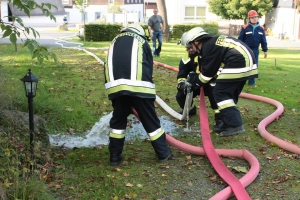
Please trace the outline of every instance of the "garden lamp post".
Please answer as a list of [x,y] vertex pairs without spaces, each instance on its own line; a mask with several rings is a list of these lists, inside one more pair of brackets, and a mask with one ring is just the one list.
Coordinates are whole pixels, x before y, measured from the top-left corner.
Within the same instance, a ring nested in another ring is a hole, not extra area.
[[30,149],[32,158],[33,160],[34,150],[34,123],[33,104],[33,98],[35,97],[37,88],[38,79],[35,75],[31,73],[31,69],[29,69],[27,74],[21,79],[19,80],[23,81],[24,84],[26,97],[28,98],[29,117],[30,138]]

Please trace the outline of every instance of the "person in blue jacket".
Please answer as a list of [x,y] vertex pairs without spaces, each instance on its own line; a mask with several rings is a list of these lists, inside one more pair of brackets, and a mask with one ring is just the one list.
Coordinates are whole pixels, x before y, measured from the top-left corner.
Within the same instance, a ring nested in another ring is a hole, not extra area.
[[[258,65],[259,47],[261,45],[262,50],[264,53],[264,58],[266,58],[268,49],[267,44],[266,36],[265,34],[264,27],[260,25],[258,16],[258,13],[254,10],[250,10],[248,13],[248,17],[249,21],[248,24],[244,25],[238,37],[238,39],[242,41],[248,45],[253,52],[254,53],[257,65]],[[253,86],[255,86],[255,78],[251,77],[248,81],[248,85]]]

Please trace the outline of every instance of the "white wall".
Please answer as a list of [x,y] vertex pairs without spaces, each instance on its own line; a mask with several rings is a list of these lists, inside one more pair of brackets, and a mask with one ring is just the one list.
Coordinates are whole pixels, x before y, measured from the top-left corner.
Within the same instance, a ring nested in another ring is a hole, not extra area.
[[[85,20],[86,23],[92,22],[96,20],[95,18],[95,14],[96,12],[100,12],[100,19],[105,19],[107,16],[107,6],[105,5],[92,5],[94,6],[89,6],[86,8],[85,9],[86,14],[87,12],[87,16]],[[79,24],[83,22],[82,17],[82,13],[80,13],[79,9],[77,9],[74,5],[73,9],[69,8],[65,8],[65,11],[69,13],[69,23],[73,24]]]
[[292,8],[276,8],[266,16],[266,27],[271,29],[273,33],[273,36],[278,37],[279,37],[279,34],[286,33],[286,36],[288,36],[290,40],[296,40],[298,39],[299,29],[299,21],[300,15],[296,14],[296,10]]
[[[218,25],[227,24],[243,24],[243,20],[222,20],[221,17],[214,14],[209,11],[209,6],[207,2],[207,0],[196,0],[198,1],[192,0],[166,0],[167,13],[168,21],[169,25],[178,24],[198,23],[200,24],[204,22],[217,22],[220,24]],[[185,20],[185,7],[188,6],[195,6],[206,7],[206,19],[204,20],[201,19],[197,20]],[[151,15],[153,15],[152,11],[151,10]]]
[[[124,9],[125,13],[127,13],[127,16],[124,16],[124,14],[118,14],[114,16],[111,14],[107,13],[107,5],[92,5],[85,8],[85,12],[87,13],[87,18],[85,19],[85,23],[90,23],[95,21],[95,14],[96,12],[100,12],[100,20],[105,21],[108,23],[121,23],[134,22],[138,22],[143,21],[143,4],[138,4],[134,5],[126,5],[120,8]],[[79,24],[83,22],[82,19],[82,15],[76,7],[75,8],[75,5],[73,9],[67,8],[65,8],[66,12],[70,13],[69,14],[69,23]],[[121,18],[124,17],[123,19]]]
[[7,0],[1,0],[1,18],[4,22],[8,22],[8,18],[3,18],[4,16],[8,16],[8,7]]

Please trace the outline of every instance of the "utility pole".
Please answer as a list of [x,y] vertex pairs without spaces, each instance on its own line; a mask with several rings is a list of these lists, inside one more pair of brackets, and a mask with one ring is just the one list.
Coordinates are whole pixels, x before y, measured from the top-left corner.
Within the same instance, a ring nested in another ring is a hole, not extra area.
[[86,4],[88,4],[88,0],[83,0],[82,6],[83,14],[83,23],[84,21],[83,26],[85,26],[85,9],[88,5]]

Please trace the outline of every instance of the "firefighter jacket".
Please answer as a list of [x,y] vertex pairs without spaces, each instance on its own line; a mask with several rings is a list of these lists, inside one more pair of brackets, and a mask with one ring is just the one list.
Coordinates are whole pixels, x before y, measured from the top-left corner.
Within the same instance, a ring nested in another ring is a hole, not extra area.
[[193,71],[197,73],[198,74],[200,73],[199,64],[201,60],[198,56],[191,56],[187,53],[181,60],[179,64],[179,71],[177,75],[177,79],[178,83],[179,83],[186,80],[189,73],[189,72]]
[[152,80],[153,68],[153,59],[151,50],[149,45],[146,40],[142,37],[132,32],[123,32],[115,37],[112,42],[109,48],[108,53],[106,60],[105,71],[105,85],[108,96],[110,100],[114,99],[122,95],[126,95],[138,97],[143,98],[154,98],[155,100],[156,94],[155,89],[155,85]]
[[201,64],[201,72],[196,81],[197,85],[203,85],[208,83],[214,78],[216,78],[216,83],[221,82],[231,82],[247,80],[251,77],[257,77],[258,72],[256,63],[254,55],[251,49],[244,43],[232,37],[222,35],[220,36],[215,36],[203,42],[201,50],[200,55],[202,59]]
[[238,37],[238,39],[242,41],[247,44],[250,48],[254,50],[258,50],[260,45],[263,51],[266,52],[268,51],[266,36],[265,34],[264,27],[260,26],[259,22],[258,24],[254,26],[250,23],[249,23],[245,25],[244,25]]

